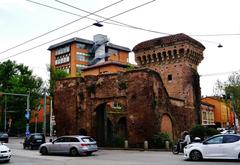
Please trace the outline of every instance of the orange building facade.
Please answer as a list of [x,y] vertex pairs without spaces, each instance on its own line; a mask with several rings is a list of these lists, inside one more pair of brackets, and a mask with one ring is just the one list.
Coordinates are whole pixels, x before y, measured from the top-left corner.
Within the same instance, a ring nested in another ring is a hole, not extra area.
[[215,106],[211,104],[205,102],[201,102],[201,108],[200,106],[201,114],[201,124],[205,126],[208,126],[212,127],[212,126],[214,127],[215,126],[214,119],[214,112]]
[[214,122],[216,126],[216,127],[220,127],[225,128],[229,126],[229,127],[233,127],[234,125],[234,114],[233,114],[231,105],[227,105],[223,100],[218,97],[206,97],[201,99],[202,102],[207,103],[213,105],[214,105],[213,111],[214,113]]
[[110,43],[105,35],[98,34],[94,36],[94,41],[84,39],[80,38],[73,38],[51,46],[47,49],[51,51],[51,60],[50,64],[56,69],[61,69],[67,72],[71,77],[75,77],[79,75],[83,76],[88,75],[94,75],[103,73],[108,72],[114,72],[123,71],[128,63],[128,57],[131,50],[128,48]]
[[[31,113],[31,118],[30,123],[43,123],[44,119],[44,100],[42,97],[39,101],[39,108],[35,110],[32,110]],[[49,96],[47,96],[46,101],[46,119],[47,123],[49,123],[50,117],[50,100]]]

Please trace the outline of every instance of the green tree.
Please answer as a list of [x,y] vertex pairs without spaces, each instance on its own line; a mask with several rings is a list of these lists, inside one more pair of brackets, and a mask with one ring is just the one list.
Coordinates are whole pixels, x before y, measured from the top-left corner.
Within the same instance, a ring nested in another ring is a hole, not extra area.
[[68,73],[63,70],[59,69],[55,69],[53,66],[49,66],[51,67],[48,67],[48,69],[50,73],[50,78],[49,83],[50,87],[49,88],[49,92],[50,96],[52,96],[53,98],[54,94],[54,90],[56,81],[61,79],[64,78],[68,77],[69,75]]
[[[0,91],[2,92],[20,94],[30,94],[30,109],[34,109],[37,107],[39,98],[40,98],[42,92],[42,88],[41,88],[43,83],[42,79],[38,77],[33,75],[32,70],[29,69],[28,66],[24,66],[23,64],[18,64],[14,61],[9,60],[2,63],[0,63]],[[5,106],[5,103],[7,103],[7,111],[9,111],[7,114],[7,118],[12,118],[12,127],[14,127],[19,128],[23,127],[26,123],[24,116],[27,105],[26,97],[18,96],[6,95],[2,95],[0,102],[1,110],[2,114],[1,112],[2,119],[1,117],[1,122],[2,124],[4,120],[3,116],[4,116],[3,110]],[[18,133],[22,133],[22,129],[19,129]],[[3,128],[0,129],[3,130]]]
[[235,72],[229,76],[227,81],[223,82],[219,81],[219,79],[216,83],[215,92],[216,95],[220,96],[224,95],[224,99],[228,105],[232,100],[235,106],[236,116],[237,114],[238,119],[240,119],[240,72]]

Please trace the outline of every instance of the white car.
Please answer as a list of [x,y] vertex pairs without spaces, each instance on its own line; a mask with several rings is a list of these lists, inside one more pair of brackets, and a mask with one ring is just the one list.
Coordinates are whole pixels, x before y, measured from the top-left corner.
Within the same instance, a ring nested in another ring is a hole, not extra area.
[[12,154],[10,149],[5,145],[1,143],[0,144],[0,161],[9,162]]
[[184,149],[184,158],[187,159],[193,160],[212,159],[240,159],[240,135],[236,134],[218,134],[220,135],[215,135],[207,139],[201,143],[194,143],[187,145]]
[[76,156],[79,154],[83,154],[90,155],[98,150],[98,148],[95,140],[88,136],[83,136],[75,135],[69,136],[71,135],[67,136],[64,136],[60,137],[55,140],[54,141],[42,144],[39,148],[39,152],[43,155],[52,154],[69,154],[72,156]]

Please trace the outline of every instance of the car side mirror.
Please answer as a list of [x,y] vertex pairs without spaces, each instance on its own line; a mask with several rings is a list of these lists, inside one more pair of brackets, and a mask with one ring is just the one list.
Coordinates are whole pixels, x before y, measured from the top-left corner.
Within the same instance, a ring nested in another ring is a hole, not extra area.
[[205,141],[204,140],[203,144],[206,145],[209,143]]
[[49,139],[49,142],[53,142],[53,140],[51,139]]

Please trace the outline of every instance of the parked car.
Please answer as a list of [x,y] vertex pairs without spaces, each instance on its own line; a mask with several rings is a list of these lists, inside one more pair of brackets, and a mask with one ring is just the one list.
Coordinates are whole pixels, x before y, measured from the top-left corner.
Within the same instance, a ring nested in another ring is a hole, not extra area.
[[12,154],[10,149],[5,145],[1,143],[0,146],[0,161],[9,162]]
[[219,133],[223,134],[234,134],[236,132],[233,130],[224,130]]
[[240,135],[238,134],[219,134],[211,137],[210,137],[201,143],[194,143],[187,145],[184,149],[184,157],[187,159],[195,160],[208,159],[240,159]]
[[33,133],[29,135],[30,136],[25,137],[23,144],[23,147],[24,149],[28,148],[32,149],[36,148],[38,149],[40,145],[46,142],[45,139],[45,137],[43,133]]
[[0,141],[3,142],[8,143],[9,139],[8,134],[4,132],[0,132]]
[[76,156],[80,154],[82,154],[91,155],[92,153],[97,151],[98,149],[96,142],[94,139],[88,136],[85,136],[73,135],[71,136],[64,136],[60,137],[55,140],[51,142],[45,143],[40,146],[39,151],[42,155],[53,154],[69,154],[72,156]]

